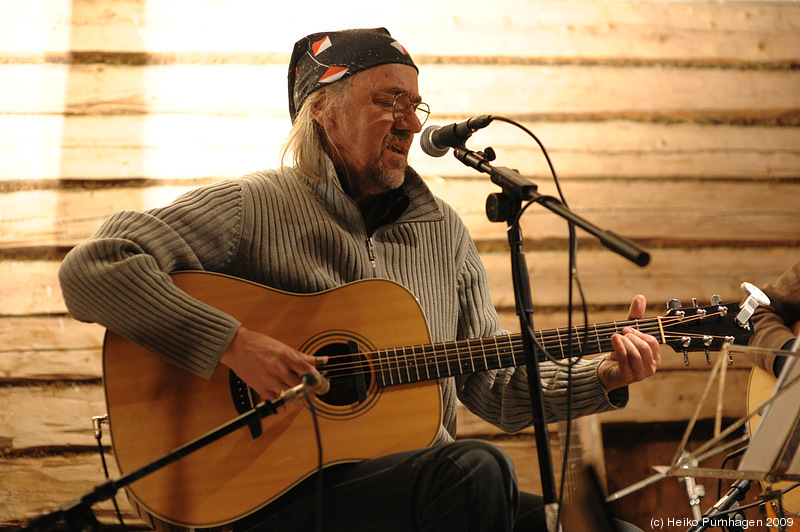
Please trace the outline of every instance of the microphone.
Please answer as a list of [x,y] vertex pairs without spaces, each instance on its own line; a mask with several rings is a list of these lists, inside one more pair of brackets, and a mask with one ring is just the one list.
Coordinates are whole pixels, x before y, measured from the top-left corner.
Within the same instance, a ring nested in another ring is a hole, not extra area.
[[428,155],[434,157],[442,157],[452,148],[461,146],[474,132],[487,126],[494,118],[489,115],[482,115],[460,122],[444,126],[431,125],[423,131],[420,140],[420,145],[423,152]]
[[301,378],[301,383],[293,387],[287,388],[282,391],[279,398],[283,402],[283,406],[289,405],[304,396],[310,391],[314,391],[319,395],[325,395],[330,389],[330,382],[322,376],[318,377],[311,373],[306,373]]
[[323,376],[310,373],[306,373],[301,378],[302,381],[306,386],[309,391],[313,391],[319,395],[324,395],[330,391],[330,381]]

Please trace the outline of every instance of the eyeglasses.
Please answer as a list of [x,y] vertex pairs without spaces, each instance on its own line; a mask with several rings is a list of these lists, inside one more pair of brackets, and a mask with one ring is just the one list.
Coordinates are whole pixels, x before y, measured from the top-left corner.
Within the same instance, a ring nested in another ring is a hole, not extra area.
[[430,113],[430,109],[429,105],[423,102],[412,102],[410,96],[406,93],[391,93],[375,90],[370,88],[353,85],[353,86],[379,94],[387,97],[387,100],[378,100],[377,103],[387,108],[391,105],[393,120],[398,121],[406,119],[410,111],[413,111],[422,126],[427,120]]

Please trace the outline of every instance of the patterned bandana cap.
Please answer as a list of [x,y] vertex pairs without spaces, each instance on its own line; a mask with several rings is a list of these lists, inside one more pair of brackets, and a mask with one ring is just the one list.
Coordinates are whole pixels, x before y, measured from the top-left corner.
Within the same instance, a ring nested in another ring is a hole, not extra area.
[[289,110],[292,121],[308,96],[318,89],[342,79],[346,76],[383,64],[396,63],[409,65],[418,70],[405,48],[384,28],[360,29],[315,33],[303,38],[295,44],[289,65],[288,82]]

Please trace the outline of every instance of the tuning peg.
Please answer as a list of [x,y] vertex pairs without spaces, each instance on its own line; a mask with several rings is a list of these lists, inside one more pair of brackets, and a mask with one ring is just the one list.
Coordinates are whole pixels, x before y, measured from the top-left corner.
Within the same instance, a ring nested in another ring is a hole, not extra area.
[[720,316],[728,316],[728,307],[722,304],[722,297],[718,294],[714,294],[711,298],[711,304],[717,306],[717,310]]
[[[723,342],[723,345],[727,345],[729,346],[734,344],[735,340],[736,339],[732,336],[726,336]],[[732,355],[728,349],[728,364],[729,366],[733,364],[733,359]]]
[[711,296],[711,304],[717,306],[718,313],[722,316],[726,316],[728,312],[728,308],[722,304],[722,299],[720,295],[716,294]]
[[[687,348],[691,346],[691,338],[687,336],[681,336],[681,343],[682,347]],[[683,349],[682,351],[684,360],[684,364],[689,366],[688,349]]]
[[677,299],[672,299],[667,302],[667,306],[668,310],[674,312],[674,315],[679,318],[683,318],[686,313],[682,310],[677,310],[682,307],[682,303]]

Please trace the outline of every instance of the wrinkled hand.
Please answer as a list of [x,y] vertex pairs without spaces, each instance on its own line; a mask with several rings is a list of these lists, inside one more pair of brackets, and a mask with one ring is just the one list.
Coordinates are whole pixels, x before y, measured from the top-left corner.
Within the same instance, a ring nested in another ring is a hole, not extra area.
[[[598,369],[598,376],[606,392],[623,387],[652,376],[661,364],[660,346],[656,338],[626,326],[620,334],[615,334],[610,338],[614,351],[600,365]],[[636,295],[632,301],[627,320],[642,318],[646,305],[646,298],[642,295]]]
[[272,401],[278,397],[284,388],[296,386],[301,383],[301,378],[305,373],[319,374],[316,368],[316,359],[298,351],[272,337],[252,331],[241,326],[220,361],[232,370],[263,399]]

